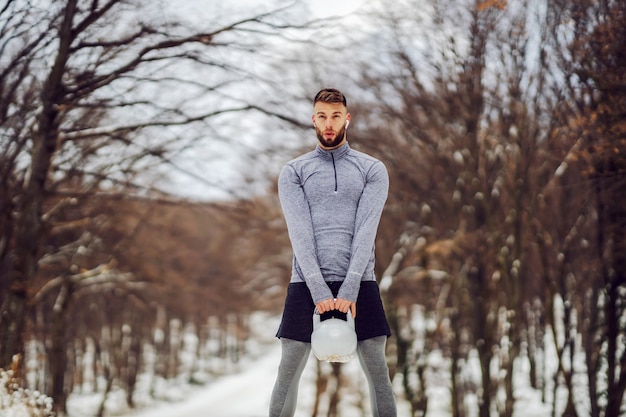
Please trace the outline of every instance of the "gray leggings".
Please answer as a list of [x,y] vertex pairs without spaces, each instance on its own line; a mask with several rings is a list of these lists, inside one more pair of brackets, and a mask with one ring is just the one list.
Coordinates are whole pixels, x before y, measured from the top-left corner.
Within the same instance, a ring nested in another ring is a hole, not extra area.
[[[301,342],[281,337],[282,357],[279,366],[277,379],[272,393],[270,405],[270,417],[292,417],[295,412],[300,379],[309,357],[311,349],[310,343]],[[396,405],[385,356],[386,336],[380,336],[358,342],[357,352],[359,360],[368,382],[370,390],[370,398],[373,417],[397,417]]]

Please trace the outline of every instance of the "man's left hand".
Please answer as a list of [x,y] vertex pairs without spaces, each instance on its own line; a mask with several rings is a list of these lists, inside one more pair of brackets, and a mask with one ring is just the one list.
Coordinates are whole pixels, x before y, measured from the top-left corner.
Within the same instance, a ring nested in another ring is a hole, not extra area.
[[335,301],[335,309],[336,309],[344,313],[351,311],[353,318],[356,318],[356,303],[345,299],[339,298],[338,297]]

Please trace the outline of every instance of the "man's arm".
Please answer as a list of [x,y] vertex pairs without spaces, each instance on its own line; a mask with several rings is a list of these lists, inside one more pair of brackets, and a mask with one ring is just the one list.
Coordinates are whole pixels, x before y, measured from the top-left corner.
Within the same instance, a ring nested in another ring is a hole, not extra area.
[[338,293],[338,299],[347,300],[351,302],[356,302],[360,286],[362,276],[368,264],[373,252],[377,230],[384,206],[388,195],[389,179],[387,171],[383,163],[378,160],[370,169],[367,174],[366,183],[360,199],[356,214],[355,227],[351,251],[351,258],[347,275]]
[[310,210],[302,185],[301,180],[291,165],[285,165],[281,171],[278,182],[278,192],[294,254],[312,296],[315,305],[325,302],[321,307],[325,311],[326,304],[330,304],[328,300],[332,302],[333,296],[321,273],[317,257],[315,240]]

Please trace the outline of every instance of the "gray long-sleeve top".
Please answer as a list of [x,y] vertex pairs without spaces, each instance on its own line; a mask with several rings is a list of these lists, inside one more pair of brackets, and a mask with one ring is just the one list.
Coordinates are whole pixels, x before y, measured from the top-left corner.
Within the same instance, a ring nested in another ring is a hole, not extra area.
[[370,156],[352,149],[347,143],[330,152],[319,147],[287,163],[281,171],[278,182],[278,192],[294,254],[291,282],[306,282],[315,303],[334,297],[326,282],[343,280],[337,297],[356,302],[361,281],[374,280],[374,244],[379,222],[388,193],[389,181],[387,170],[382,162]]

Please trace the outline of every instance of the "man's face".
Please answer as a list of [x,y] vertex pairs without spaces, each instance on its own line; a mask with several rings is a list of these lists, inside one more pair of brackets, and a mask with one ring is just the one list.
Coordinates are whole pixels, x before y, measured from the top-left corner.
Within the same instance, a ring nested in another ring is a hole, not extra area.
[[334,149],[342,145],[346,140],[346,121],[350,120],[350,115],[347,111],[345,106],[341,103],[331,103],[317,102],[314,106],[314,113],[312,117],[318,139],[321,147],[325,149]]

